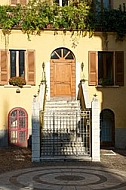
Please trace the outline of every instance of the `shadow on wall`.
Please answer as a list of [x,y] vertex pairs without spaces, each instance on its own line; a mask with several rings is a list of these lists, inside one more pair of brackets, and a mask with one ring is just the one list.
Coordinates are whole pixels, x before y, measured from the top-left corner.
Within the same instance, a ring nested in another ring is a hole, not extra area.
[[30,135],[28,141],[28,146],[31,150],[32,146],[32,135]]
[[8,134],[7,130],[0,130],[0,147],[7,147],[8,145]]

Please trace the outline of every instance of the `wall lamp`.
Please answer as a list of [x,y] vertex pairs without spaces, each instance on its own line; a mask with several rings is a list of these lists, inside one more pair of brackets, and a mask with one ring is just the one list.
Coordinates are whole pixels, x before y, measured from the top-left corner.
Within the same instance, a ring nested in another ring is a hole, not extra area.
[[84,63],[82,61],[81,65],[81,69],[83,73],[84,66]]
[[42,64],[43,71],[44,71],[45,65],[44,61]]

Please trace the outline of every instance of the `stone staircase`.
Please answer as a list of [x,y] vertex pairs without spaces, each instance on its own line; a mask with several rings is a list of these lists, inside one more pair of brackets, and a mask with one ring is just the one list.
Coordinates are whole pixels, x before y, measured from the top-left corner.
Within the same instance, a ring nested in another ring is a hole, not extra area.
[[45,112],[52,111],[61,111],[65,112],[78,111],[80,110],[80,102],[77,100],[70,101],[66,101],[62,100],[64,101],[46,101],[45,110]]
[[70,101],[66,101],[62,100],[64,101],[47,101],[45,106],[45,110],[43,114],[43,121],[44,119],[42,130],[41,151],[41,158],[48,157],[52,157],[56,156],[61,157],[67,157],[76,156],[81,155],[79,156],[87,155],[88,153],[88,149],[86,153],[86,140],[84,136],[85,134],[84,123],[81,123],[81,116],[80,103],[78,100]]

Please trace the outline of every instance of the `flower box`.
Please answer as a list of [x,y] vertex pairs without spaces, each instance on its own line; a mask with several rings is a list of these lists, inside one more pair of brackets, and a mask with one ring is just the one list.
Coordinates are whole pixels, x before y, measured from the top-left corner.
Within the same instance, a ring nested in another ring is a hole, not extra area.
[[26,85],[26,80],[22,77],[11,77],[9,80],[9,84],[15,86],[17,86],[21,88],[24,86],[22,85]]

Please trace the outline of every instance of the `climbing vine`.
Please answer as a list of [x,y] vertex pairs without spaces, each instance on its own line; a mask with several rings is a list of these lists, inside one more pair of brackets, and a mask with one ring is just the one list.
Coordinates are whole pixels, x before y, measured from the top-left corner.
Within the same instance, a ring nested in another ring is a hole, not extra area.
[[65,6],[61,7],[54,3],[53,4],[46,1],[45,2],[41,1],[33,0],[28,3],[29,4],[23,5],[18,4],[14,7],[8,6],[0,6],[0,27],[2,30],[4,35],[10,34],[12,29],[19,29],[23,31],[21,32],[27,33],[28,37],[31,34],[40,35],[42,30],[48,30],[49,27],[56,32],[58,30],[63,30],[65,34],[65,32],[69,30],[72,34],[76,31],[80,31],[83,37],[89,32],[90,36],[96,31],[102,31],[103,33],[112,32],[116,32],[116,40],[123,40],[126,34],[126,11],[125,4],[121,5],[118,10],[110,9],[106,9],[101,12],[96,12],[94,9],[93,11],[91,5],[91,0],[85,0],[78,2],[80,3],[71,2],[69,6]]

